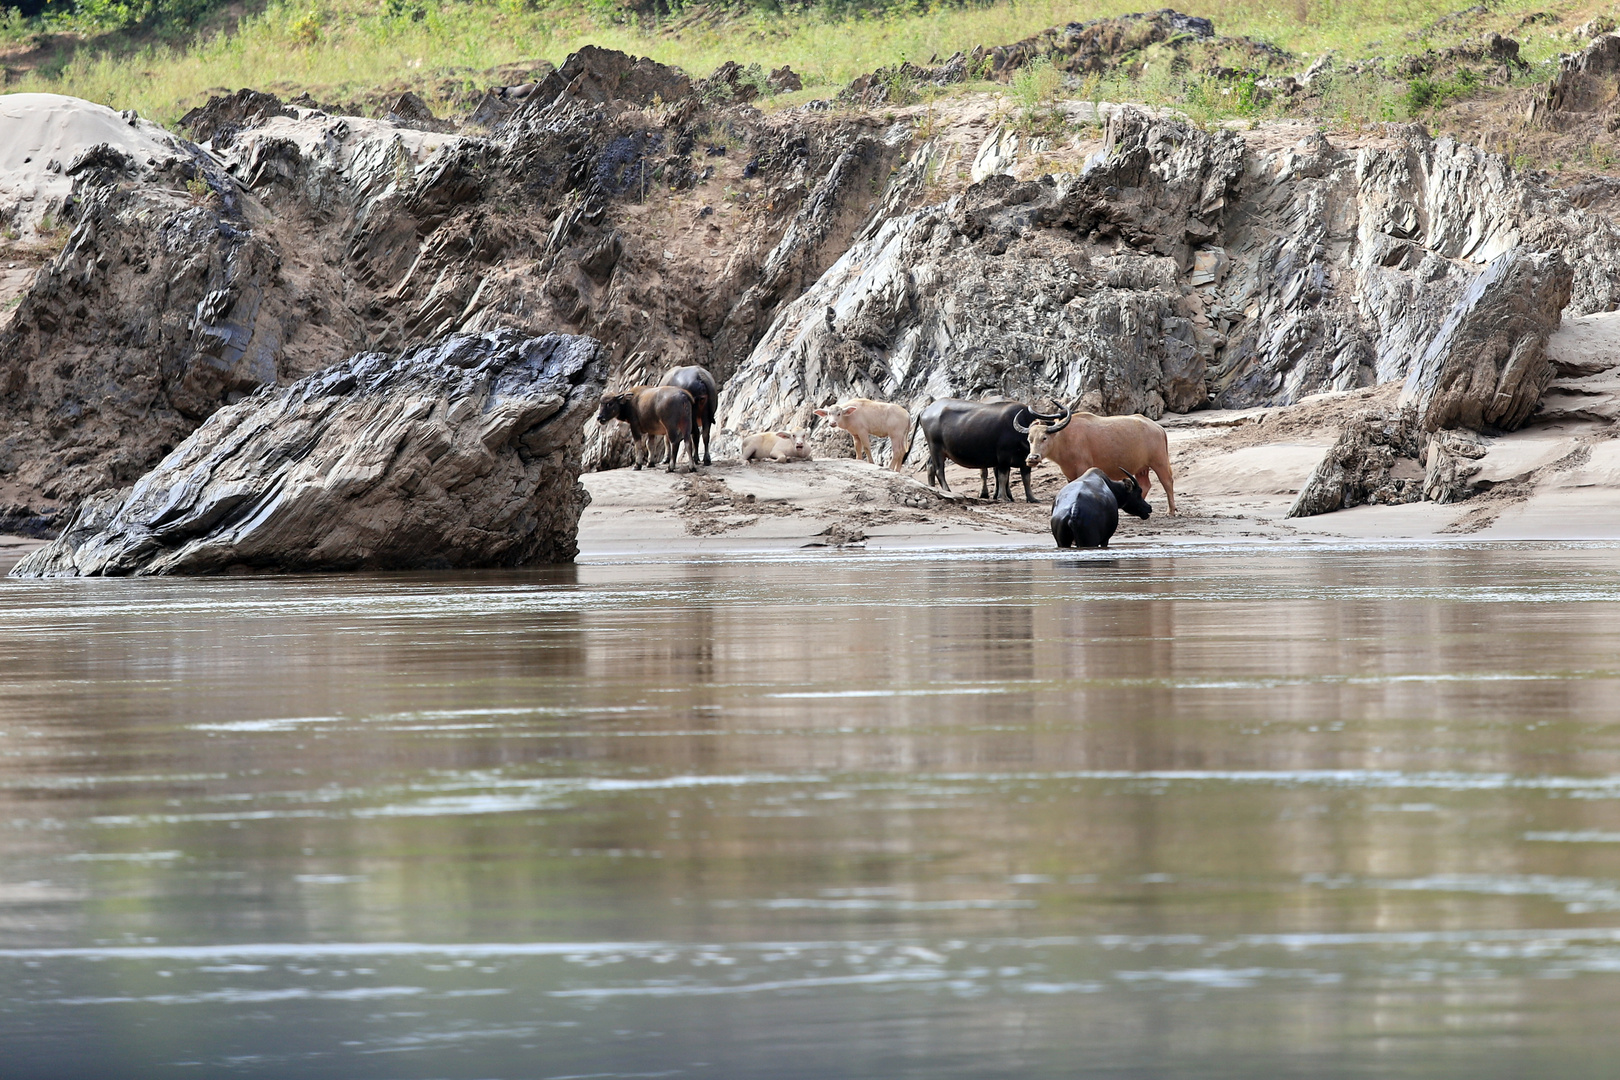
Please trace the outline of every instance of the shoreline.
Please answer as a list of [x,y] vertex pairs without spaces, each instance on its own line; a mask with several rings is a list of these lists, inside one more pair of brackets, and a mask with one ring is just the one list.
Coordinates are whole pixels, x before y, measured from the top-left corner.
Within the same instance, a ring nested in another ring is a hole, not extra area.
[[[1065,482],[1056,467],[1044,462],[1031,475],[1037,502],[996,503],[976,498],[979,475],[951,464],[946,473],[953,492],[940,492],[923,483],[923,463],[916,451],[902,472],[846,457],[750,465],[722,459],[694,474],[653,468],[585,473],[579,478],[592,497],[579,522],[577,563],[597,563],[851,551],[909,555],[1044,551],[1075,557],[1140,554],[1170,555],[1213,547],[1261,550],[1345,545],[1458,546],[1486,543],[1599,544],[1620,542],[1620,432],[1611,421],[1558,419],[1491,439],[1481,467],[1490,489],[1462,502],[1365,505],[1307,518],[1285,516],[1295,497],[1334,442],[1344,415],[1367,404],[1374,392],[1354,391],[1309,400],[1283,409],[1202,411],[1167,419],[1180,515],[1168,516],[1163,490],[1156,484],[1147,496],[1155,511],[1146,522],[1125,515],[1109,549],[1057,549],[1048,532],[1051,502]],[[47,540],[0,534],[0,576]]]

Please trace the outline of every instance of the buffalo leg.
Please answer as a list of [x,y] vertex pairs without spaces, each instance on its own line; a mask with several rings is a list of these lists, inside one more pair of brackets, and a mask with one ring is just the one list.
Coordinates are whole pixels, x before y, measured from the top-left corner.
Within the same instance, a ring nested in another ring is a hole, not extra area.
[[1154,467],[1165,490],[1168,504],[1168,512],[1172,515],[1176,514],[1172,474],[1167,464],[1163,472],[1159,472],[1157,466]]
[[996,489],[995,487],[995,501],[1014,502],[1010,485],[1010,467],[1008,468],[996,468],[995,473]]
[[1072,546],[1073,538],[1064,522],[1058,521],[1052,521],[1051,530],[1058,548],[1068,548]]
[[[981,469],[981,490],[979,498],[985,499],[990,497],[987,469]],[[997,496],[999,499],[1000,483],[1000,473],[998,469],[997,477],[998,481]]]
[[930,441],[929,484],[938,486],[945,493],[951,493],[945,474],[945,462],[942,448],[937,444]]
[[712,461],[710,453],[710,441],[712,429],[712,419],[704,422],[701,428],[703,452],[703,463],[706,467],[712,465]]
[[[1033,495],[1031,485],[1031,469],[1026,466],[1021,468],[1021,476],[1023,485],[1026,495],[1026,502],[1033,503],[1037,501]],[[1009,490],[1009,501],[1013,501],[1011,495]]]
[[688,437],[688,455],[691,468],[689,470],[695,474],[698,470],[698,433],[694,430]]

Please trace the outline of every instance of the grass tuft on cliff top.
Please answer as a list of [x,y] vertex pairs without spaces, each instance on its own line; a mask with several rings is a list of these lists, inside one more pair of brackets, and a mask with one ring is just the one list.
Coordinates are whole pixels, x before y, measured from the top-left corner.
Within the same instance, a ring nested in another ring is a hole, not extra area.
[[[855,76],[904,60],[922,63],[963,49],[1014,42],[1052,26],[1150,9],[1138,0],[1008,0],[983,6],[934,6],[911,3],[840,15],[813,8],[783,11],[690,7],[662,20],[638,16],[603,0],[546,0],[538,6],[519,0],[272,0],[262,10],[177,43],[137,32],[69,34],[40,46],[38,20],[0,17],[0,40],[11,39],[11,52],[33,57],[19,77],[14,67],[6,92],[41,91],[75,95],[170,123],[210,94],[245,86],[342,101],[379,87],[415,88],[442,104],[446,84],[477,91],[497,66],[537,59],[559,63],[577,47],[593,44],[645,55],[703,77],[725,60],[792,66],[805,80],[807,96],[829,96]],[[1204,0],[1185,9],[1212,19],[1220,35],[1249,35],[1301,57],[1300,69],[1325,50],[1347,59],[1383,56],[1394,58],[1460,42],[1492,29],[1517,38],[1540,79],[1559,52],[1577,48],[1568,31],[1608,7],[1579,1],[1545,4],[1510,0],[1448,18],[1420,0]],[[1371,81],[1336,104],[1347,119],[1404,119],[1445,100],[1447,86],[1414,93],[1405,81]],[[1131,79],[1105,80],[1089,92],[1200,107],[1205,87],[1153,62]],[[1242,114],[1241,92],[1237,101],[1211,100],[1210,115]]]

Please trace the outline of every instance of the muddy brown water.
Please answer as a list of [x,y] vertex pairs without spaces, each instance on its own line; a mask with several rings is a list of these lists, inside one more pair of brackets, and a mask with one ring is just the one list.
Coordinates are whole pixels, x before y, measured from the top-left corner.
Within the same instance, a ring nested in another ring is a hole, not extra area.
[[526,573],[186,581],[6,582],[0,589],[0,1057],[5,1077],[1357,1077],[1612,1076],[1620,1037],[1620,547],[1597,545],[1376,546],[926,554],[853,552],[611,563]]

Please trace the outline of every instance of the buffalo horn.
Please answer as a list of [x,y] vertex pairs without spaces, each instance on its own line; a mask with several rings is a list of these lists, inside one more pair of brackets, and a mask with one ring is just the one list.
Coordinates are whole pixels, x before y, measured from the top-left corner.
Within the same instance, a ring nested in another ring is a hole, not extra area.
[[1062,413],[1060,418],[1056,418],[1056,422],[1051,425],[1048,429],[1048,434],[1054,434],[1064,429],[1069,424],[1072,417],[1072,410],[1060,403]]
[[1029,427],[1019,423],[1019,418],[1026,413],[1039,416],[1026,407],[1015,414],[1012,420],[1012,424],[1015,430],[1021,434],[1027,435],[1029,431]]

